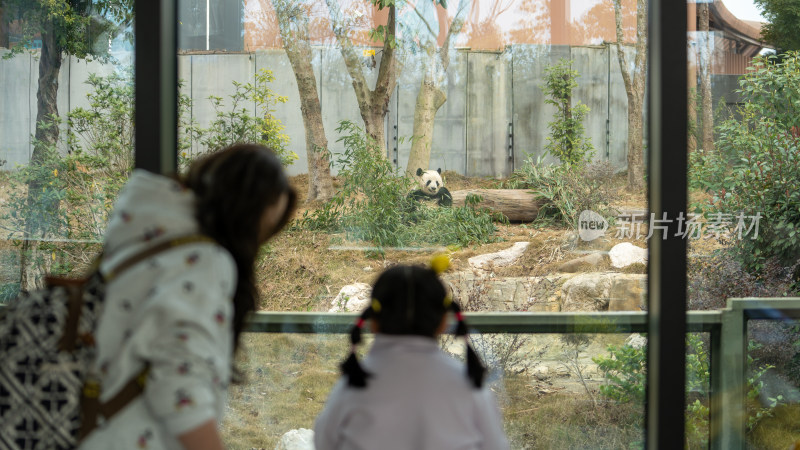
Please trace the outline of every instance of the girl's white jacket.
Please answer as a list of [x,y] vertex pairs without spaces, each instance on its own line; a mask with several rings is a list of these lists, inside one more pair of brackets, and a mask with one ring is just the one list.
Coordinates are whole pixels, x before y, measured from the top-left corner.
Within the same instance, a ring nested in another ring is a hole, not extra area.
[[466,367],[441,351],[438,342],[432,338],[417,336],[393,336],[378,334],[371,349],[362,364],[365,370],[372,374],[363,390],[349,387],[343,378],[333,389],[322,412],[316,421],[314,438],[316,450],[375,450],[503,450],[509,448],[494,394],[485,386],[476,390],[466,376]]
[[[106,301],[96,334],[98,355],[94,369],[100,378],[102,387],[101,401],[105,401],[116,393],[149,363],[150,369],[144,393],[92,434],[80,446],[86,449],[166,449],[181,448],[176,437],[212,419],[221,420],[229,381],[233,345],[232,318],[233,310],[232,299],[236,282],[235,262],[227,251],[214,243],[195,243],[181,246],[156,255],[126,271],[108,284]],[[106,231],[101,271],[109,269],[127,257],[159,242],[198,232],[194,211],[195,199],[193,193],[171,179],[143,171],[134,171],[119,197]]]

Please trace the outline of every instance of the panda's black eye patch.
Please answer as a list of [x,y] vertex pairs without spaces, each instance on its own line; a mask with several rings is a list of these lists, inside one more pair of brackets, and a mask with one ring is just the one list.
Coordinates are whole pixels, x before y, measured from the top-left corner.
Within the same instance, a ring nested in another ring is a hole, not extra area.
[[426,186],[429,186],[431,184],[431,180],[429,180],[426,182]]

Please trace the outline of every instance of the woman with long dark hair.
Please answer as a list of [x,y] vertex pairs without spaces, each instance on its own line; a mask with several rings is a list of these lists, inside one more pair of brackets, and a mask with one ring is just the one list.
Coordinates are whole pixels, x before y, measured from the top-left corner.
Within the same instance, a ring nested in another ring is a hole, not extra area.
[[[208,155],[192,164],[186,176],[178,180],[136,170],[120,194],[106,232],[101,272],[109,277],[105,304],[96,333],[97,358],[94,369],[100,386],[99,404],[112,402],[136,380],[142,382],[143,391],[89,435],[81,444],[82,448],[123,449],[224,448],[217,429],[223,411],[232,369],[233,356],[248,313],[257,308],[257,290],[253,270],[259,247],[288,223],[297,200],[278,158],[266,147],[252,144],[238,144]],[[150,249],[161,249],[115,277],[113,271],[120,262]]]

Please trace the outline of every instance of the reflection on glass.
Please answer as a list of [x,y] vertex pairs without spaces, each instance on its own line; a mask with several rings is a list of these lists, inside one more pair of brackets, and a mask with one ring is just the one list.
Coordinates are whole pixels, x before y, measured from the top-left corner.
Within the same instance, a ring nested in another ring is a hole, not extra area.
[[133,165],[132,2],[81,2],[65,3],[8,1],[0,8],[0,48],[0,72],[4,87],[0,104],[0,133],[3,137],[0,212],[0,226],[3,232],[1,256],[0,301],[13,298],[20,289],[30,290],[42,285],[44,274],[81,274],[97,252],[111,204]]
[[[271,241],[260,262],[261,309],[276,311],[357,312],[369,301],[370,285],[382,270],[400,263],[428,264],[435,254],[448,253],[453,263],[444,276],[456,299],[468,312],[639,313],[646,309],[647,243],[660,223],[648,214],[644,186],[646,35],[646,1],[474,1],[372,3],[352,0],[251,0],[223,7],[197,0],[180,0],[179,59],[181,86],[181,163],[239,140],[265,142],[281,155],[303,202],[292,227]],[[618,405],[600,394],[601,376],[586,350],[581,350],[578,367],[592,367],[586,374],[553,364],[538,375],[547,380],[572,380],[579,389],[530,388],[545,383],[534,376],[535,358],[524,349],[519,364],[498,378],[515,390],[504,402],[528,401],[507,407],[510,432],[521,445],[575,433],[577,442],[589,442],[576,425],[582,413],[594,419],[591,429],[608,427],[608,447],[641,442],[641,398]],[[284,424],[280,410],[265,407],[230,421],[269,424],[271,440],[296,427],[310,427],[314,412]],[[559,424],[549,436],[523,419],[537,411],[535,403],[554,396],[551,408],[570,403],[569,425]],[[341,356],[308,336],[287,336],[293,347],[320,346],[317,356],[329,358],[330,382]],[[515,335],[486,336],[486,359],[505,358],[493,347],[514,345]],[[272,392],[244,384],[231,399],[255,399],[265,391],[263,405],[272,404]],[[604,337],[569,344],[594,349],[590,356],[606,352]],[[304,387],[318,411],[326,390]],[[548,357],[565,352],[556,336]],[[254,441],[235,445],[273,446],[275,441]],[[257,335],[258,342],[277,338]],[[304,391],[286,387],[293,396]],[[230,440],[242,433],[230,430]]]
[[[689,250],[688,271],[688,309],[720,311],[732,304],[728,300],[737,297],[800,297],[797,267],[800,243],[796,236],[800,200],[790,187],[800,182],[800,162],[797,157],[798,118],[794,99],[800,98],[797,80],[798,55],[780,50],[784,42],[762,36],[766,18],[757,14],[748,16],[741,2],[689,2],[688,14],[689,102],[688,116],[690,128],[687,150],[689,158],[689,198],[684,225]],[[747,336],[747,373],[742,384],[736,377],[736,386],[723,386],[723,390],[741,388],[746,411],[738,411],[730,417],[745,418],[742,439],[755,448],[788,448],[800,435],[784,427],[783,422],[796,420],[791,398],[797,390],[797,378],[793,375],[797,332],[794,322],[787,322],[779,310],[768,313],[775,321],[750,321]],[[734,308],[733,312],[721,311],[722,317],[743,314]],[[730,355],[730,349],[722,342],[722,352]]]
[[[472,334],[472,343],[489,369],[488,382],[497,399],[504,418],[504,428],[513,448],[628,448],[641,446],[643,441],[644,375],[645,340],[641,335],[591,334],[538,335],[515,334]],[[285,433],[304,428],[313,430],[314,420],[323,407],[329,391],[340,376],[338,367],[349,350],[347,335],[246,334],[239,365],[245,382],[230,387],[228,411],[222,427],[228,448],[274,448]],[[443,349],[457,358],[463,358],[463,343],[446,334],[440,341]],[[368,351],[372,338],[368,335],[363,351]]]

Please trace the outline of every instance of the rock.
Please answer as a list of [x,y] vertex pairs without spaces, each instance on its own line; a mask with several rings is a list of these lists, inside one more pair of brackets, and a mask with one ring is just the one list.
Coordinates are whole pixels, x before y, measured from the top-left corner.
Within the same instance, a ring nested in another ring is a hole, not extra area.
[[533,375],[536,379],[540,381],[544,381],[550,378],[550,371],[548,367],[543,365],[541,365],[536,367],[533,371]]
[[633,333],[625,341],[625,345],[627,345],[637,349],[645,348],[647,344],[647,338],[637,333]]
[[635,263],[647,264],[648,256],[648,250],[626,242],[615,245],[609,252],[612,267],[621,268],[626,267]]
[[332,306],[328,312],[359,312],[366,308],[370,300],[371,290],[371,286],[365,283],[355,283],[353,284],[344,286],[332,302]]
[[565,282],[561,289],[563,293],[562,311],[640,311],[646,303],[646,274],[624,274],[612,272],[601,272],[580,274]]
[[497,267],[506,266],[514,263],[525,251],[531,242],[517,242],[511,247],[505,250],[493,253],[476,256],[468,259],[470,266],[476,269],[489,269],[492,267]]
[[564,283],[562,287],[563,296],[562,307],[562,311],[605,311],[608,307],[608,301],[613,278],[613,273],[596,273],[580,274]]
[[609,295],[608,311],[640,311],[645,310],[647,302],[646,294],[647,292],[647,278],[645,274],[617,274],[613,280]]
[[560,265],[557,269],[558,272],[574,273],[586,268],[591,268],[596,267],[601,264],[604,259],[604,255],[597,253],[590,253],[590,254],[566,262]]
[[442,279],[449,285],[455,300],[464,307],[468,307],[472,311],[527,311],[556,312],[560,311],[561,295],[560,287],[566,279],[573,276],[569,274],[543,277],[524,277],[492,278],[468,271],[445,274]]
[[313,438],[314,434],[313,430],[304,428],[290,430],[284,434],[275,448],[275,450],[314,450]]

